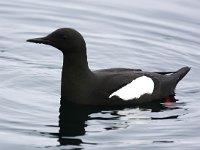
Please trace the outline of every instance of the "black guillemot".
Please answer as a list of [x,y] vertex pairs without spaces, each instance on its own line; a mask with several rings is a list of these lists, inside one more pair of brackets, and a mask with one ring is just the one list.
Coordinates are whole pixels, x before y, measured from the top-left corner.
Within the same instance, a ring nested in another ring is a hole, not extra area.
[[189,72],[190,68],[188,67],[184,67],[174,72],[146,72],[139,69],[116,68],[106,69],[91,71],[88,66],[86,50],[86,45],[85,41],[83,37],[80,33],[73,29],[69,28],[62,28],[58,29],[45,37],[31,39],[27,40],[28,42],[39,43],[50,45],[58,49],[63,53],[64,57],[62,72],[61,89],[61,100],[72,102],[76,104],[92,105],[99,106],[125,106],[140,105],[153,102],[171,96],[175,94],[175,89],[178,82]]

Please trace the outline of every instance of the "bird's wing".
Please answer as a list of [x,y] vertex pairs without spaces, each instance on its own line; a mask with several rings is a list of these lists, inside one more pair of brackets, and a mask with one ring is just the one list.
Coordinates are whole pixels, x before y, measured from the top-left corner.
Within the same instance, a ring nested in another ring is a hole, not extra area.
[[155,73],[163,75],[167,75],[175,73],[176,72],[153,72]]
[[[104,69],[93,71],[96,72],[108,72],[117,73],[130,72],[143,71],[140,69],[136,69],[122,68],[111,68],[109,69]],[[161,75],[167,75],[175,73],[174,71],[170,71],[168,72],[153,72]]]
[[[97,91],[102,92],[100,93],[105,93],[105,97],[109,97],[112,93],[118,90],[131,82],[137,78],[145,75],[146,76],[150,77],[156,83],[160,81],[158,80],[159,76],[163,76],[162,75],[155,73],[151,73],[139,71],[135,71],[131,69],[129,72],[127,68],[125,72],[125,70],[123,71],[113,72],[109,70],[108,71],[104,70],[105,71],[96,72],[97,77],[99,78],[100,84],[98,87],[100,87]],[[157,89],[157,87],[154,88]]]
[[122,68],[111,68],[109,69],[102,69],[94,71],[94,72],[99,73],[104,73],[102,72],[109,73],[107,72],[117,73],[127,72],[131,72],[135,71],[133,72],[138,71],[143,71],[140,69],[136,69]]

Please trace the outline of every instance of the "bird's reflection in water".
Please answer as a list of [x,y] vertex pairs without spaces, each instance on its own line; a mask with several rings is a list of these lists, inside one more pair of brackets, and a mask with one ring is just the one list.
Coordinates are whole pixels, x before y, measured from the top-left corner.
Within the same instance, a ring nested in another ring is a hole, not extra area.
[[[100,113],[104,111],[104,112],[109,110],[111,116],[114,116],[109,119],[117,120],[119,120],[122,116],[117,112],[122,110],[126,108],[121,107],[109,108],[103,107],[103,108],[87,106],[77,105],[70,103],[66,103],[61,100],[60,112],[59,119],[59,127],[60,127],[58,136],[58,140],[61,146],[62,145],[71,145],[92,144],[96,144],[94,143],[86,143],[81,140],[81,136],[85,135],[86,133],[85,129],[87,126],[87,121],[92,120],[100,120],[105,118],[97,117],[91,117],[91,114]],[[138,108],[142,111],[149,110],[152,112],[159,112],[164,110],[173,109],[181,109],[175,105],[173,106],[175,107],[167,107],[169,106],[161,103],[153,103],[141,106]],[[176,116],[169,116],[165,118],[149,118],[152,119],[175,119],[179,116],[178,115]],[[173,102],[177,100],[172,97]],[[134,109],[137,107],[132,107],[129,109]],[[110,130],[110,127],[106,129]],[[110,118],[107,118],[104,120],[108,119]],[[171,103],[174,104],[176,104],[175,103]],[[117,128],[112,128],[115,129]]]
[[83,143],[81,139],[75,137],[85,135],[85,127],[87,126],[85,122],[90,119],[89,114],[100,111],[97,109],[95,110],[94,108],[82,106],[83,105],[77,105],[70,103],[62,102],[62,99],[61,102],[59,119],[59,128],[60,126],[59,135],[59,139],[60,145],[79,145]]

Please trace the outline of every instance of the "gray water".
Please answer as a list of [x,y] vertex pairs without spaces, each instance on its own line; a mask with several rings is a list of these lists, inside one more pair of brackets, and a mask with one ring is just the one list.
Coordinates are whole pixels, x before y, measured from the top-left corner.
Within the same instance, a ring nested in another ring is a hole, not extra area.
[[[194,0],[105,0],[67,0],[69,1],[61,0],[57,1],[53,0],[36,0],[32,1],[22,0],[0,0],[0,122],[0,149],[5,150],[16,149],[14,150],[61,149],[144,149],[168,149],[195,150],[200,149],[200,87],[199,83],[200,65],[200,0]],[[179,101],[170,105],[161,104],[154,108],[130,108],[122,109],[93,111],[89,112],[80,108],[72,108],[60,113],[60,83],[62,64],[62,54],[54,48],[49,46],[27,43],[26,39],[43,36],[61,27],[69,27],[74,28],[83,34],[87,43],[89,65],[92,70],[114,67],[139,68],[148,71],[173,71],[185,66],[189,66],[193,68],[186,77],[179,84],[176,91],[176,97]]]

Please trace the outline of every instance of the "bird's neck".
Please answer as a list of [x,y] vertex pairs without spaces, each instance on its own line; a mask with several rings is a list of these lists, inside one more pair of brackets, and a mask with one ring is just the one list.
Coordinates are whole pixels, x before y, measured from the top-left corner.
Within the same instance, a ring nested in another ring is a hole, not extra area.
[[68,54],[66,57],[64,54],[63,62],[62,75],[64,78],[69,77],[69,78],[74,77],[81,77],[82,75],[86,75],[91,72],[88,65],[87,58],[86,54],[79,54],[76,53],[72,54]]
[[[77,94],[77,90],[78,92],[79,93],[83,92],[88,88],[86,88],[89,83],[90,85],[90,81],[93,75],[88,66],[87,58],[86,55],[77,56],[79,55],[77,54],[70,54],[66,56],[64,56],[63,68],[62,69],[61,95],[61,99],[65,99],[67,98],[73,101],[77,100],[79,98],[76,98]],[[76,100],[73,100],[74,99]]]

